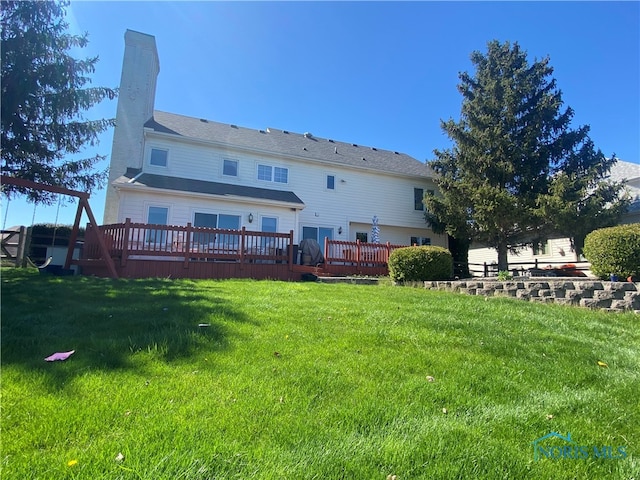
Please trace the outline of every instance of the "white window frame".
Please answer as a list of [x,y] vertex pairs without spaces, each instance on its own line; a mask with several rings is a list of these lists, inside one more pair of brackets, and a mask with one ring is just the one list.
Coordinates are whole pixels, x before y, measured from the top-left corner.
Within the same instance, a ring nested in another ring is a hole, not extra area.
[[[258,163],[256,169],[256,177],[258,181],[262,181],[267,182],[283,184],[288,184],[289,174],[289,168],[276,165],[272,165],[267,163]],[[285,182],[277,180],[278,176],[275,170],[280,170],[286,173],[286,180]],[[268,169],[269,173],[269,178],[261,178],[261,168],[263,169],[263,173],[262,177],[266,177],[264,170]]]
[[[166,168],[169,166],[169,149],[165,148],[157,147],[150,147],[149,150],[148,158],[148,162],[149,166],[153,167]],[[166,154],[165,163],[164,165],[163,165],[152,163],[153,153],[155,151],[163,152]]]
[[[336,189],[336,175],[334,174],[326,174],[325,179],[325,190],[330,191],[335,191]],[[333,182],[332,187],[329,186],[329,179],[332,178]]]
[[[412,247],[415,243],[419,246],[430,246],[434,243],[432,243],[432,239],[431,237],[411,236],[410,239],[410,244]],[[413,241],[416,240],[416,242]]]
[[[233,178],[238,178],[239,176],[239,161],[235,159],[229,158],[225,158],[223,159],[222,170],[222,175],[226,177]],[[225,173],[225,166],[226,162],[231,162],[235,163],[235,168],[236,172],[235,175],[230,175],[232,174]]]

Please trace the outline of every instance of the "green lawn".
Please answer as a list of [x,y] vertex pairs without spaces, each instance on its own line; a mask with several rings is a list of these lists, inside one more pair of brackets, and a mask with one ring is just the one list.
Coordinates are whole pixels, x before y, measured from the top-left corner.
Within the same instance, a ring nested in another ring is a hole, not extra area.
[[[83,277],[45,277],[31,271],[4,269],[2,273],[2,410],[1,479],[13,479],[388,479],[523,479],[640,479],[640,315],[606,313],[499,298],[489,299],[412,288],[256,281],[114,280]],[[552,432],[571,436],[572,444],[554,437],[541,442],[542,449],[559,458],[534,457],[533,441]],[[76,353],[64,362],[44,362],[48,354],[72,350]]]

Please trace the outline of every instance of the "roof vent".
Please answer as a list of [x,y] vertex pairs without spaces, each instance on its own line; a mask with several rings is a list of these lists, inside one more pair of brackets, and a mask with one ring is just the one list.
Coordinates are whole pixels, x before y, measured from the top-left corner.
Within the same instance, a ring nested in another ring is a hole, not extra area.
[[399,155],[399,152],[395,151],[394,150],[394,154]]
[[232,128],[236,128],[237,130],[238,126],[237,125],[231,124],[230,127]]
[[302,150],[307,151],[307,148],[305,147],[302,148],[304,149]]
[[208,120],[207,119],[201,118],[200,121],[204,123],[208,123]]
[[330,139],[327,140],[331,143],[334,143],[334,140]]
[[314,136],[311,133],[307,132],[306,132],[303,134],[305,138],[311,138]]
[[376,147],[372,147],[370,148],[374,151],[377,151],[377,148]]
[[264,134],[267,133],[263,130],[259,130],[260,133]]
[[364,157],[361,158],[363,159],[361,160],[366,161],[366,158]]
[[358,147],[358,145],[354,143],[353,142],[352,146],[357,147]]
[[289,131],[285,130],[283,130],[284,135],[285,134],[289,134]]
[[338,152],[337,147],[338,146],[334,147],[334,153],[337,154]]

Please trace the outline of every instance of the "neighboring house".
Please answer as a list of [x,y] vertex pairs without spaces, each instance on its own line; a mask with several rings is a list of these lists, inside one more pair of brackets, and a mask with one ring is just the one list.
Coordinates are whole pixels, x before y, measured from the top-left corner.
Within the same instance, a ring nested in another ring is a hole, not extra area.
[[[541,269],[550,265],[558,267],[562,264],[575,264],[577,260],[569,238],[551,238],[532,247],[521,248],[517,254],[509,253],[508,260],[510,264],[538,262]],[[640,164],[618,161],[611,170],[609,178],[613,181],[624,181],[626,188],[626,193],[633,199],[627,213],[622,218],[620,223],[640,223]],[[472,246],[469,252],[469,263],[479,265],[497,263],[497,253],[495,249]]]
[[618,161],[612,169],[610,175],[611,181],[621,181],[625,183],[627,193],[631,199],[631,204],[627,212],[622,219],[620,223],[626,224],[633,223],[640,223],[640,164]]
[[271,128],[257,130],[154,110],[155,93],[159,64],[154,37],[128,30],[125,35],[125,48],[104,218],[104,224],[122,223],[127,218],[139,223],[198,226],[285,233],[293,230],[296,244],[305,238],[313,238],[322,244],[325,238],[348,241],[371,241],[372,218],[379,217],[380,242],[405,245],[414,243],[446,246],[446,236],[434,234],[425,224],[422,198],[425,191],[434,190],[433,173],[425,164],[405,154],[316,137],[310,133],[297,133]]

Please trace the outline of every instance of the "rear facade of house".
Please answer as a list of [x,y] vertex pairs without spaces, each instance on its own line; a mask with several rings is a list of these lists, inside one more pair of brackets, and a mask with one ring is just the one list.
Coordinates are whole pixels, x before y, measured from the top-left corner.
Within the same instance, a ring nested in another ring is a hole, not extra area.
[[422,197],[424,192],[435,189],[430,169],[423,163],[405,154],[314,136],[312,132],[299,133],[273,128],[258,130],[155,110],[155,90],[160,68],[154,36],[127,30],[125,37],[125,50],[111,160],[109,185],[104,215],[104,224],[122,223],[127,219],[139,223],[194,226],[284,233],[293,232],[296,244],[306,238],[316,239],[322,246],[324,239],[371,242],[373,216],[379,218],[379,242],[403,245],[424,244],[447,246],[446,236],[434,234],[425,224]]

